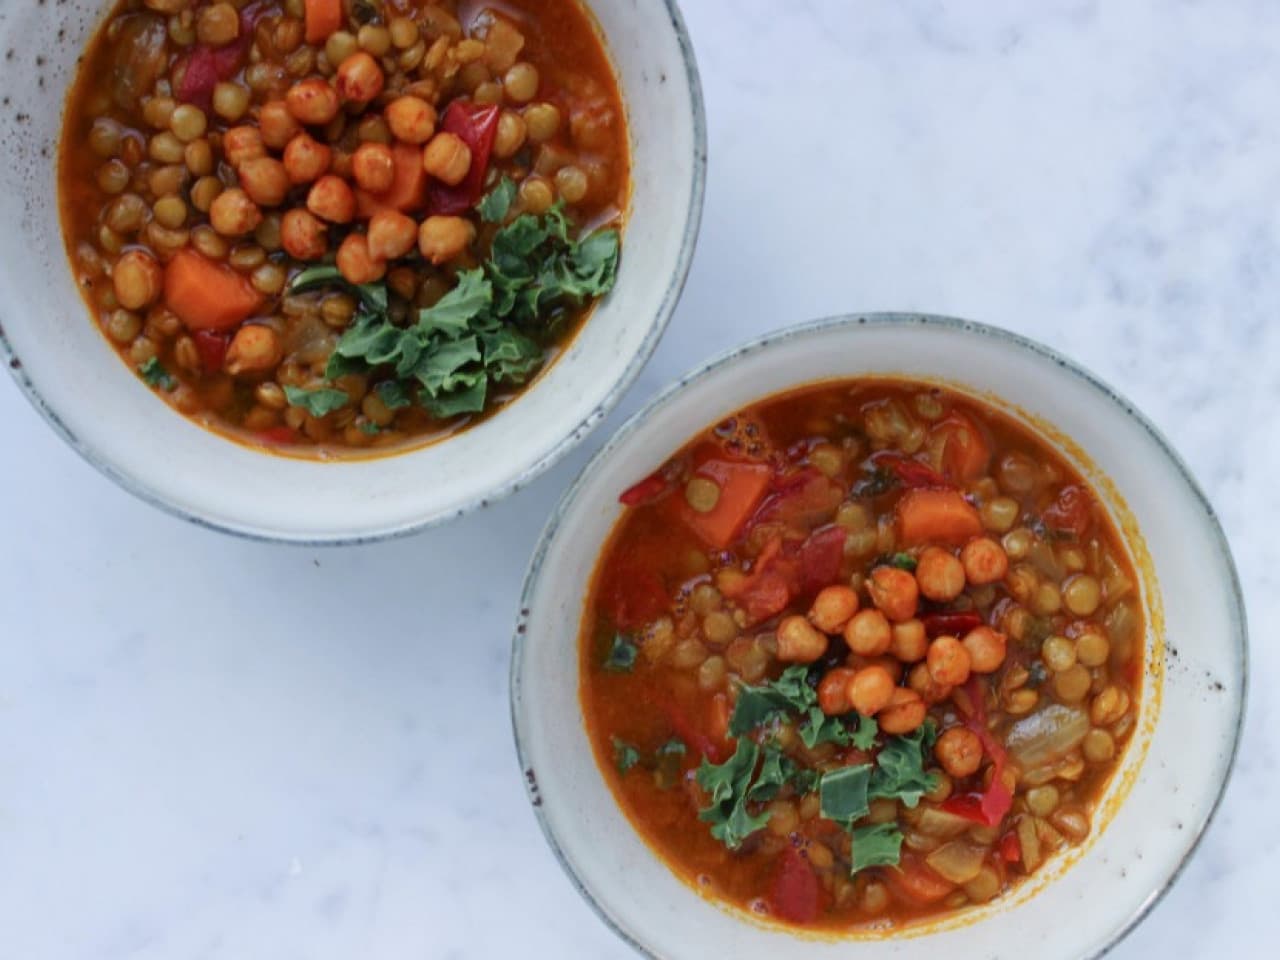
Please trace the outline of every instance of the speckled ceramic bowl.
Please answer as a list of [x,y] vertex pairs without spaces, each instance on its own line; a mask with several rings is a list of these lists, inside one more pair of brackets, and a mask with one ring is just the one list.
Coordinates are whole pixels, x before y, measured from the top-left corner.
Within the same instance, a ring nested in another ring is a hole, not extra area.
[[8,225],[0,240],[0,346],[19,385],[59,433],[92,464],[144,499],[193,521],[252,536],[298,542],[352,541],[404,533],[460,514],[519,488],[565,453],[603,417],[646,362],[673,311],[691,259],[701,212],[705,171],[705,123],[694,55],[674,0],[587,0],[610,47],[626,107],[632,143],[633,191],[617,285],[555,364],[503,412],[452,439],[400,455],[330,464],[263,454],[204,430],[158,401],[107,345],[73,284],[58,218],[54,164],[64,101],[80,51],[110,5],[102,0],[23,1],[0,4],[0,46],[6,87],[0,100],[0,221]]
[[602,543],[621,512],[617,494],[661,464],[695,432],[764,396],[815,381],[871,374],[927,379],[975,395],[1056,440],[1064,453],[1089,478],[1127,538],[1140,571],[1149,623],[1145,646],[1146,676],[1138,726],[1086,844],[1051,861],[1009,896],[954,918],[859,941],[856,955],[921,960],[948,958],[1075,960],[1101,955],[1134,926],[1175,879],[1211,819],[1232,768],[1242,718],[1247,662],[1244,614],[1233,562],[1214,513],[1177,455],[1149,422],[1098,379],[1040,345],[993,328],[946,318],[883,314],[831,319],[787,330],[742,347],[687,376],[633,417],[591,462],[565,496],[542,535],[526,584],[512,661],[512,711],[521,764],[537,816],[567,874],[604,920],[642,953],[667,959],[724,956],[742,960],[848,957],[850,940],[803,937],[705,899],[675,876],[633,829],[604,780],[584,731],[579,693],[577,637],[589,581]]

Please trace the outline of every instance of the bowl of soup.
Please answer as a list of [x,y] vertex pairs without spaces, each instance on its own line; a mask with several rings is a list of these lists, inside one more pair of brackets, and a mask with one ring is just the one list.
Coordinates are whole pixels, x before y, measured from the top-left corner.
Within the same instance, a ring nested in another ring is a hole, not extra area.
[[1211,818],[1231,769],[1240,727],[1246,660],[1243,614],[1231,557],[1212,511],[1187,471],[1155,429],[1109,387],[1044,347],[992,328],[947,318],[875,314],[823,320],[754,341],[692,373],[634,417],[583,472],[549,522],[527,580],[513,658],[513,718],[524,775],[542,827],[569,876],[608,924],[647,955],[844,956],[852,942],[882,944],[896,956],[1096,956],[1120,939],[1171,883]]
[[7,12],[0,24],[15,81],[4,116],[5,212],[23,237],[5,255],[3,337],[12,371],[38,408],[86,458],[139,494],[183,516],[240,533],[289,540],[350,540],[404,532],[473,508],[526,482],[589,431],[637,374],[668,321],[688,267],[700,215],[706,135],[693,54],[675,6],[565,0],[502,3],[312,0],[86,0]]

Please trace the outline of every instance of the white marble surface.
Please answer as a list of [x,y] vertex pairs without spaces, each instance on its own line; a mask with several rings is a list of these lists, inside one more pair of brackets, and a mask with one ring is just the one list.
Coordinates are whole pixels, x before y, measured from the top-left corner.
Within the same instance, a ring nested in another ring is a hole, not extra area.
[[1264,957],[1280,933],[1274,902],[1280,725],[1272,686],[1280,668],[1270,626],[1277,616],[1280,330],[1280,5],[1257,2],[847,2],[843,0],[688,0],[686,14],[699,55],[710,118],[710,183],[699,252],[673,326],[624,406],[574,456],[514,498],[450,527],[396,543],[346,550],[306,550],[247,543],[187,526],[134,501],[70,453],[4,377],[0,381],[5,466],[0,481],[0,848],[0,957],[27,960],[381,960],[496,957],[619,958],[629,955],[578,899],[547,850],[527,805],[510,737],[506,693],[509,634],[526,557],[557,493],[623,416],[686,368],[745,337],[815,315],[874,308],[928,309],[983,319],[1046,340],[1120,386],[1171,438],[1215,501],[1236,552],[1255,632],[1252,701],[1237,773],[1220,816],[1180,883],[1114,957]]

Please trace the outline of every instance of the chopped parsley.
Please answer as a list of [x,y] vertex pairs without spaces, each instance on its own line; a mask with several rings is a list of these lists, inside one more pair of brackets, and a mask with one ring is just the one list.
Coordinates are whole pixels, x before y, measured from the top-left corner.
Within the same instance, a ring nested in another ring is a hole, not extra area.
[[614,752],[614,763],[620,774],[624,775],[639,763],[640,759],[639,751],[634,746],[615,736],[611,738]]
[[153,356],[137,367],[137,371],[143,380],[151,387],[171,391],[177,387],[177,381],[167,370],[157,357]]
[[516,198],[517,190],[515,182],[509,177],[503,176],[496,186],[478,202],[476,206],[482,220],[488,223],[500,223],[505,220]]
[[637,647],[627,636],[618,632],[614,636],[603,665],[604,669],[610,672],[621,673],[629,673],[633,669],[637,655]]

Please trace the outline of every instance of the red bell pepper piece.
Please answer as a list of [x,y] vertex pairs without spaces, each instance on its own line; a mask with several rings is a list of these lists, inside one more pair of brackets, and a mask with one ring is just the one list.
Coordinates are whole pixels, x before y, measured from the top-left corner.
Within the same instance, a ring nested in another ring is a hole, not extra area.
[[668,595],[662,580],[654,571],[629,565],[610,578],[614,586],[608,601],[614,623],[621,629],[632,629],[643,626],[665,613],[669,605]]
[[292,444],[297,442],[298,436],[296,431],[286,426],[275,426],[257,432],[257,436],[265,442],[273,444]]
[[972,711],[966,719],[966,724],[979,738],[987,755],[991,758],[993,767],[991,783],[985,791],[952,798],[942,804],[943,810],[987,826],[996,826],[1001,823],[1011,808],[1013,796],[1003,779],[1003,773],[1007,764],[1007,755],[1003,747],[992,735],[988,728],[983,691],[978,677],[974,674],[965,685]]
[[782,538],[778,537],[770,541],[758,556],[749,575],[738,584],[726,587],[723,592],[728,597],[738,602],[746,613],[750,624],[758,623],[782,612],[799,590],[799,565],[797,557],[784,553]]
[[802,593],[815,594],[838,579],[843,558],[846,535],[842,527],[830,526],[814,532],[805,540],[800,549],[800,560],[802,580]]
[[962,637],[971,630],[983,624],[983,620],[979,614],[972,612],[953,612],[925,614],[920,617],[928,636],[934,638],[944,635]]
[[804,468],[793,473],[777,478],[747,527],[764,522],[780,522],[790,526],[807,528],[825,521],[844,498],[844,489],[814,468]]
[[240,29],[237,39],[228,44],[215,48],[205,44],[196,46],[188,58],[177,95],[179,100],[197,105],[207,112],[211,106],[213,89],[218,82],[230,79],[238,70],[252,43],[257,21],[265,12],[265,4],[254,2],[240,11]]
[[721,744],[717,744],[709,735],[695,727],[681,708],[672,701],[661,702],[660,707],[677,736],[689,746],[699,751],[712,763],[721,763],[726,759],[727,751]]
[[466,143],[471,152],[471,163],[467,176],[455,187],[433,179],[428,186],[428,211],[433,214],[457,215],[471,208],[481,197],[500,113],[499,105],[483,106],[455,99],[446,109],[439,125],[440,130],[455,134]]
[[192,335],[204,370],[209,373],[215,373],[222,370],[231,337],[229,333],[223,333],[212,330],[196,330]]
[[1019,839],[1016,833],[1011,832],[1004,835],[1001,839],[999,845],[999,850],[1001,858],[1008,863],[1013,863],[1021,861],[1021,852]]
[[1067,485],[1060,490],[1057,497],[1052,504],[1044,510],[1043,520],[1047,528],[1057,533],[1070,535],[1078,540],[1084,537],[1088,530],[1091,518],[1091,503],[1089,495],[1082,487],[1075,485]]
[[910,457],[889,451],[882,451],[870,456],[870,462],[877,467],[891,472],[905,489],[941,487],[953,486],[942,475],[927,465]]
[[626,506],[635,507],[654,502],[672,488],[672,484],[662,469],[626,489],[619,497],[619,502]]
[[795,847],[788,845],[780,855],[778,868],[773,879],[769,900],[774,912],[783,919],[795,923],[809,923],[817,919],[820,909],[820,887],[817,877],[808,861]]

